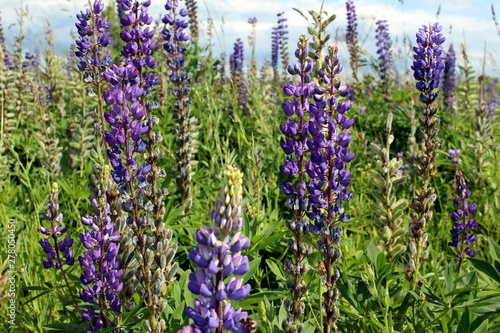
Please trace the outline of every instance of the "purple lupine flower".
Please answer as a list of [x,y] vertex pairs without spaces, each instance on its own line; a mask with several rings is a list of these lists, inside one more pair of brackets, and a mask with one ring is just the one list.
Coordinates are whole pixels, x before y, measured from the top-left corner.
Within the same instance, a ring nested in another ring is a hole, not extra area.
[[271,48],[271,65],[272,67],[277,69],[279,56],[279,37],[280,35],[279,26],[276,26],[272,28],[271,37],[271,43],[272,41]]
[[461,151],[458,149],[449,149],[448,152],[449,158],[453,166],[457,169],[461,162],[461,159],[460,159],[462,156]]
[[7,68],[11,70],[19,70],[19,65],[17,59],[11,57],[10,53],[8,51],[4,51],[4,62]]
[[282,12],[277,14],[278,19],[277,24],[278,24],[279,38],[280,56],[281,54],[283,72],[286,72],[289,63],[288,46],[288,37],[289,31],[287,30],[288,26],[286,23],[288,19],[284,17],[284,12]]
[[247,111],[247,89],[246,85],[243,71],[244,55],[244,45],[242,40],[239,37],[234,44],[233,52],[230,56],[229,62],[231,77],[236,86],[238,97],[238,104],[243,112],[246,113]]
[[243,73],[244,51],[244,47],[243,42],[239,37],[234,44],[233,52],[230,56],[229,64],[232,75],[242,75]]
[[61,269],[64,263],[70,266],[74,264],[73,251],[70,249],[73,244],[74,240],[67,236],[62,240],[60,240],[61,236],[68,230],[68,226],[61,227],[58,223],[62,222],[63,218],[63,214],[59,212],[58,195],[58,183],[53,183],[51,191],[48,200],[47,206],[48,210],[44,214],[44,218],[51,223],[50,229],[40,227],[40,232],[45,235],[50,237],[39,242],[42,248],[47,255],[47,261],[43,261],[43,266],[47,269],[54,267],[57,269]]
[[[219,194],[215,207],[210,216],[212,223],[211,227],[204,226],[196,232],[196,240],[198,244],[196,250],[190,250],[189,258],[197,267],[197,273],[190,273],[188,287],[191,292],[199,297],[194,300],[194,307],[186,307],[186,315],[194,321],[192,328],[187,327],[181,332],[192,332],[196,327],[204,333],[214,332],[212,330],[222,331],[223,328],[232,332],[249,333],[248,329],[243,326],[242,320],[248,316],[245,311],[233,309],[230,300],[239,301],[248,296],[250,292],[250,285],[243,285],[243,279],[234,276],[241,276],[247,273],[249,269],[248,256],[242,256],[241,252],[249,247],[250,243],[249,239],[240,232],[244,222],[242,216],[242,173],[235,167],[230,166],[225,172],[225,178],[223,189]],[[227,283],[224,282],[225,278],[231,276]]]
[[[125,14],[125,10],[127,10],[127,8],[131,6],[131,1],[129,0],[116,0],[117,12],[117,16],[120,23]],[[122,3],[124,3],[124,6],[122,6]]]
[[392,65],[392,54],[391,49],[392,43],[389,36],[387,20],[380,20],[376,22],[377,27],[376,32],[376,42],[378,58],[380,66],[381,75],[381,79],[384,80],[384,84],[388,87],[388,82],[387,80],[389,76],[388,73]]
[[178,137],[176,141],[177,145],[176,160],[177,168],[176,183],[181,195],[182,206],[184,206],[184,214],[188,213],[192,207],[191,186],[191,159],[192,154],[191,135],[192,130],[190,118],[191,114],[189,106],[192,100],[189,96],[190,89],[189,82],[190,76],[185,70],[185,54],[187,53],[186,44],[189,40],[189,36],[186,32],[189,24],[186,18],[189,14],[185,8],[180,9],[178,1],[168,1],[165,7],[169,12],[163,17],[163,21],[166,25],[162,33],[164,41],[164,48],[167,52],[168,59],[167,63],[171,70],[170,79],[173,85],[172,93],[176,99],[174,105],[174,120],[176,123],[175,131]]
[[339,318],[339,311],[336,305],[338,298],[338,290],[334,287],[340,276],[340,272],[334,267],[341,255],[341,251],[333,246],[339,244],[342,232],[339,222],[347,223],[350,219],[350,214],[345,212],[344,203],[352,198],[352,193],[349,189],[351,178],[347,164],[354,159],[355,154],[349,151],[349,145],[352,140],[349,130],[353,123],[353,119],[349,119],[346,114],[352,107],[352,102],[347,98],[348,91],[345,86],[341,86],[338,76],[343,69],[339,61],[338,48],[330,45],[325,61],[325,68],[319,71],[318,75],[321,79],[323,94],[317,94],[309,108],[311,116],[309,123],[309,130],[313,139],[306,142],[311,152],[311,158],[306,164],[306,170],[311,178],[308,188],[309,199],[312,203],[312,213],[307,215],[315,221],[312,232],[322,237],[317,243],[317,247],[322,255],[322,282],[325,287],[323,307],[323,329],[326,333]]
[[453,48],[453,45],[450,45],[444,61],[445,66],[444,68],[442,80],[443,101],[444,109],[454,114],[456,97],[455,94],[456,80],[456,76],[455,72],[456,68],[456,55]]
[[491,79],[488,84],[487,91],[486,91],[489,97],[488,101],[486,103],[486,108],[490,116],[495,115],[498,113],[499,100],[499,96],[500,94],[497,89],[498,79]]
[[278,20],[276,26],[272,28],[271,39],[272,42],[271,47],[271,65],[273,69],[274,75],[274,79],[277,80],[279,76],[278,65],[279,56],[281,55],[282,59],[283,66],[283,70],[286,71],[286,67],[288,64],[288,46],[287,48],[288,40],[287,36],[288,32],[286,22],[287,20],[284,16],[284,12],[282,12],[277,14]]
[[[118,295],[124,286],[120,279],[123,273],[120,262],[117,258],[120,236],[115,229],[110,217],[110,206],[106,197],[107,186],[110,170],[107,164],[102,170],[93,195],[90,200],[95,210],[94,215],[82,217],[82,223],[92,230],[80,234],[81,242],[86,250],[78,260],[84,269],[80,279],[83,284],[88,287],[80,293],[80,298],[87,303],[96,304],[100,310],[109,311],[120,313],[121,303]],[[103,312],[96,313],[95,309],[88,307],[82,313],[82,317],[89,322],[89,332],[116,326],[106,318]]]
[[[77,16],[79,22],[75,24],[80,38],[76,41],[77,49],[75,54],[79,60],[77,64],[80,71],[88,72],[91,76],[93,80],[99,80],[97,74],[104,68],[108,67],[111,61],[110,54],[106,48],[110,42],[109,30],[111,26],[111,22],[107,22],[107,18],[102,18],[102,13],[104,9],[104,3],[100,0],[95,0],[90,9],[87,8],[85,12],[81,11]],[[93,72],[97,70],[97,73]]]
[[470,190],[467,189],[465,180],[462,171],[458,170],[455,172],[456,192],[457,196],[454,201],[454,204],[459,208],[450,215],[454,223],[454,227],[451,231],[453,241],[449,243],[450,246],[458,248],[458,252],[456,256],[460,258],[459,269],[463,259],[464,253],[470,257],[476,256],[476,253],[470,247],[477,238],[472,230],[473,229],[478,227],[479,225],[474,218],[470,216],[475,214],[477,210],[477,203],[469,204],[467,200],[470,196]]
[[359,63],[360,53],[358,37],[358,33],[357,26],[358,28],[356,11],[354,3],[352,0],[348,0],[346,3],[347,20],[346,37],[346,42],[350,56],[350,63],[353,70],[353,74],[357,79],[357,71]]
[[141,187],[146,181],[146,177],[151,170],[151,165],[146,162],[139,165],[134,155],[145,153],[147,146],[145,135],[149,130],[147,115],[148,109],[150,105],[145,103],[144,99],[153,86],[159,82],[154,73],[150,72],[146,74],[145,69],[153,69],[157,66],[157,62],[151,54],[156,44],[153,40],[154,30],[149,27],[154,19],[147,13],[148,1],[142,3],[129,1],[124,1],[120,4],[126,13],[120,22],[124,28],[120,35],[125,44],[120,54],[124,57],[124,63],[119,66],[113,65],[104,72],[103,77],[111,86],[108,91],[103,92],[105,103],[110,106],[109,112],[105,113],[104,117],[110,125],[110,131],[105,132],[106,141],[109,146],[108,155],[113,169],[112,173],[114,181],[123,188],[127,188],[131,192],[135,186]]
[[309,221],[306,214],[311,212],[311,202],[306,194],[308,183],[305,177],[310,176],[309,172],[314,172],[313,168],[309,167],[306,173],[306,164],[309,151],[310,130],[318,134],[316,126],[309,126],[310,110],[316,111],[317,107],[311,99],[317,94],[322,94],[322,90],[312,81],[308,82],[307,77],[314,67],[314,63],[309,59],[308,38],[303,34],[299,39],[295,53],[298,63],[288,67],[288,73],[293,76],[298,76],[298,83],[290,82],[284,86],[283,91],[286,96],[291,97],[281,105],[287,119],[285,124],[280,126],[281,132],[286,136],[284,141],[279,142],[286,156],[284,165],[280,166],[281,173],[297,179],[292,183],[287,181],[280,185],[280,189],[286,196],[285,206],[293,212],[293,218],[284,224],[292,233],[294,237],[288,240],[288,247],[292,252],[295,260],[286,259],[284,265],[285,274],[290,275],[289,281],[290,296],[285,299],[284,303],[289,317],[282,322],[282,326],[285,332],[289,333],[303,330],[303,325],[300,321],[305,305],[301,300],[305,292],[306,286],[302,280],[307,268],[304,260],[312,251],[312,247],[304,242],[305,234],[309,232],[313,222]]
[[424,104],[429,105],[438,97],[439,93],[433,91],[439,87],[441,78],[445,65],[443,61],[446,57],[441,46],[441,44],[445,41],[445,37],[441,33],[442,27],[439,23],[435,23],[429,26],[423,25],[416,34],[417,46],[413,47],[415,54],[413,64],[411,68],[414,72],[414,77],[417,81],[416,88],[421,92],[420,99]]
[[414,72],[414,77],[417,81],[416,87],[420,92],[420,101],[424,104],[420,121],[422,127],[420,131],[421,135],[419,147],[419,155],[413,159],[415,164],[413,169],[419,179],[419,187],[414,189],[415,193],[413,206],[411,206],[414,211],[409,224],[410,237],[408,249],[410,253],[405,271],[405,278],[410,281],[413,290],[425,282],[420,277],[420,267],[429,258],[428,243],[428,234],[425,227],[430,223],[433,217],[432,205],[437,196],[431,184],[431,180],[435,173],[436,167],[434,163],[437,157],[436,152],[440,145],[437,139],[439,120],[436,116],[438,109],[437,105],[433,104],[439,93],[434,91],[439,87],[441,77],[444,67],[443,59],[445,58],[441,44],[445,41],[445,37],[439,32],[443,29],[438,22],[434,24],[420,27],[416,35],[417,46],[413,47],[415,53],[412,68]]

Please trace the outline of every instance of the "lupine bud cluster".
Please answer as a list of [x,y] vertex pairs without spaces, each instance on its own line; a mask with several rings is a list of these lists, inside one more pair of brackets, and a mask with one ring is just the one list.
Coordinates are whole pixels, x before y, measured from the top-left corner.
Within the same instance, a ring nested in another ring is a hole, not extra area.
[[189,25],[191,38],[195,44],[197,43],[199,36],[199,29],[197,13],[197,1],[195,0],[186,0],[186,6],[188,11],[189,19]]
[[342,70],[338,57],[338,47],[329,47],[328,54],[325,58],[325,68],[318,72],[320,85],[308,81],[309,74],[314,67],[314,62],[309,58],[308,39],[304,34],[299,39],[295,54],[298,60],[296,64],[287,68],[291,75],[298,76],[300,81],[296,84],[290,82],[284,88],[284,94],[291,98],[283,103],[282,108],[288,119],[279,129],[287,137],[280,144],[287,157],[284,164],[280,169],[283,174],[299,178],[295,183],[286,182],[281,185],[282,192],[287,196],[286,205],[293,213],[293,219],[285,224],[291,230],[294,237],[287,242],[294,257],[294,261],[286,259],[284,270],[289,276],[287,284],[292,297],[285,299],[285,308],[290,316],[281,324],[285,332],[301,332],[304,326],[299,321],[304,312],[305,305],[302,301],[306,287],[302,280],[306,270],[305,258],[312,252],[312,247],[304,242],[305,234],[310,232],[322,237],[316,244],[323,258],[320,263],[320,272],[323,276],[324,296],[323,321],[324,329],[330,331],[338,316],[338,310],[335,306],[338,296],[338,291],[334,286],[340,274],[334,268],[335,263],[341,255],[340,250],[334,246],[339,244],[342,229],[335,223],[349,221],[350,215],[344,212],[343,202],[350,200],[352,193],[347,190],[351,179],[346,164],[354,158],[354,154],[349,152],[348,146],[353,137],[347,132],[354,122],[344,114],[352,107],[351,102],[338,100],[348,94],[346,88],[340,85],[337,76]]
[[47,269],[54,267],[57,269],[61,269],[64,264],[71,266],[74,262],[73,251],[71,250],[74,240],[67,236],[62,240],[61,239],[63,234],[68,230],[68,226],[63,227],[55,223],[59,223],[63,221],[63,214],[59,212],[59,204],[58,202],[59,188],[57,183],[53,183],[51,191],[48,200],[47,206],[48,210],[44,214],[44,218],[49,221],[50,221],[51,225],[49,229],[42,227],[39,229],[41,233],[50,237],[45,239],[40,240],[40,244],[47,256],[47,261],[43,261],[43,266]]
[[472,230],[473,229],[478,227],[479,225],[474,218],[470,216],[475,214],[477,210],[477,203],[469,204],[467,200],[470,196],[470,190],[467,189],[465,179],[461,171],[457,170],[455,174],[456,192],[457,196],[454,201],[454,205],[458,207],[456,211],[451,214],[451,218],[454,224],[454,227],[451,231],[453,241],[449,243],[449,245],[458,249],[457,257],[460,258],[459,269],[463,261],[464,253],[470,257],[476,256],[476,253],[470,247],[477,238]]
[[177,187],[181,194],[181,198],[185,215],[189,212],[192,206],[191,186],[192,166],[192,126],[190,116],[190,108],[191,100],[189,93],[191,89],[188,83],[189,79],[189,75],[185,72],[185,66],[186,42],[190,39],[185,30],[190,26],[186,20],[188,12],[185,8],[179,9],[179,5],[178,0],[168,1],[165,7],[168,12],[162,19],[166,26],[162,32],[164,41],[164,48],[167,53],[168,58],[167,63],[171,70],[170,79],[173,85],[172,92],[176,99],[174,103],[174,120],[176,123],[175,133],[177,136],[177,150],[176,155],[177,173],[176,177]]
[[431,187],[431,180],[434,175],[436,167],[434,163],[437,158],[436,150],[440,147],[437,137],[439,119],[435,117],[438,109],[434,102],[438,95],[435,91],[439,86],[441,77],[444,67],[443,59],[445,58],[441,45],[446,39],[440,32],[442,28],[437,22],[435,24],[421,27],[416,34],[417,45],[413,48],[415,53],[412,68],[414,72],[414,78],[418,81],[415,86],[420,92],[420,101],[424,104],[422,108],[422,118],[420,122],[422,126],[420,133],[421,139],[419,146],[420,153],[414,160],[414,170],[419,180],[419,188],[416,188],[412,209],[411,219],[409,227],[410,234],[409,247],[410,253],[408,264],[405,269],[407,279],[412,282],[412,287],[423,284],[422,280],[417,281],[419,277],[419,272],[422,262],[428,259],[429,255],[427,248],[429,235],[426,231],[426,225],[432,220],[433,212],[431,208],[436,198],[435,189]]
[[[249,247],[250,243],[249,239],[241,233],[244,222],[242,216],[242,174],[236,167],[230,166],[225,172],[225,180],[214,209],[210,214],[212,222],[211,228],[204,226],[196,232],[196,240],[198,244],[196,250],[190,250],[189,257],[196,267],[197,273],[190,273],[188,286],[189,290],[199,297],[194,300],[194,307],[186,307],[186,314],[194,321],[194,326],[189,326],[178,332],[194,332],[196,327],[203,333],[217,332],[222,333],[223,329],[237,333],[245,333],[250,331],[242,323],[248,314],[240,309],[235,310],[229,300],[240,301],[250,294],[250,284],[243,285],[243,278],[235,278],[247,273],[249,269],[248,257],[240,253]],[[226,277],[230,277],[226,284]]]
[[444,62],[445,67],[443,72],[442,83],[443,101],[444,109],[452,114],[454,114],[456,98],[455,92],[456,86],[456,76],[455,72],[456,68],[456,55],[453,48],[453,45],[450,45],[447,53]]
[[404,199],[397,199],[394,193],[397,186],[405,182],[408,177],[401,169],[403,166],[402,154],[398,154],[395,158],[390,159],[390,147],[395,137],[391,134],[393,114],[389,112],[386,126],[387,134],[386,146],[383,148],[375,143],[371,143],[371,147],[377,156],[377,164],[378,168],[371,171],[371,176],[372,182],[375,186],[372,193],[375,199],[375,203],[370,205],[375,215],[375,220],[378,225],[378,233],[383,242],[383,252],[385,253],[387,261],[391,261],[397,256],[406,251],[406,246],[402,244],[398,244],[398,240],[407,233],[407,229],[401,226],[405,208],[409,205],[408,200]]
[[[82,223],[91,229],[80,235],[81,242],[86,250],[78,260],[84,269],[80,279],[83,284],[87,286],[80,294],[81,299],[88,303],[97,305],[101,311],[112,311],[120,314],[121,304],[118,296],[123,287],[123,282],[120,281],[123,273],[121,262],[117,259],[120,237],[110,217],[110,208],[106,194],[110,167],[106,164],[102,169],[93,194],[90,200],[94,210],[94,216],[82,216]],[[82,312],[82,316],[89,324],[90,331],[116,326],[101,312],[96,312],[91,306]]]
[[346,37],[346,41],[348,49],[350,56],[350,63],[355,79],[357,78],[357,72],[359,64],[360,56],[360,51],[357,28],[358,28],[356,11],[354,3],[352,0],[346,1],[347,22]]

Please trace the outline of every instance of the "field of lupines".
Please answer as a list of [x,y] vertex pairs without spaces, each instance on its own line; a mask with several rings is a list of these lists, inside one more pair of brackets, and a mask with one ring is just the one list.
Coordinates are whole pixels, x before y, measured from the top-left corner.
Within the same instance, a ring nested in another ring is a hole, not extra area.
[[[390,22],[379,19],[374,36],[361,36],[376,43],[377,53],[372,55],[362,50],[358,33],[355,2],[347,0],[345,8],[323,8],[303,13],[305,30],[298,40],[289,40],[286,13],[278,13],[268,42],[255,39],[256,18],[250,18],[248,44],[238,38],[229,54],[213,55],[211,45],[201,45],[196,0],[166,0],[162,19],[156,22],[148,11],[151,0],[115,0],[106,8],[101,0],[92,0],[75,16],[75,43],[64,56],[55,52],[52,31],[47,27],[44,50],[23,48],[23,28],[8,47],[0,27],[0,101],[1,105],[0,170],[1,259],[0,264],[0,332],[8,332],[322,332],[500,332],[500,174],[498,78],[474,72],[463,45],[450,45],[440,23],[422,22],[410,44],[400,47],[401,53],[412,60],[411,68],[400,68],[391,41]],[[334,13],[347,16],[348,26],[344,28],[350,63],[339,62],[339,49],[327,31],[336,24]],[[258,63],[255,57],[256,42],[270,45],[269,61]],[[26,24],[21,10],[19,26]]]

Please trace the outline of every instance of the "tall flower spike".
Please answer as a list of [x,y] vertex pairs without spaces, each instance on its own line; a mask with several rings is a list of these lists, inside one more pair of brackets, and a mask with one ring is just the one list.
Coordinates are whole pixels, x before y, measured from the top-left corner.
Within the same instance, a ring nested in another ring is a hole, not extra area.
[[347,22],[346,37],[346,41],[348,49],[350,56],[350,63],[353,73],[355,79],[357,80],[357,74],[359,65],[360,55],[360,49],[359,44],[357,26],[358,28],[356,11],[354,3],[352,0],[346,1]]
[[162,19],[166,26],[162,32],[164,41],[164,48],[167,53],[168,58],[167,63],[171,70],[170,79],[173,85],[172,93],[176,99],[174,103],[174,120],[177,124],[175,129],[177,149],[176,154],[177,173],[176,177],[177,187],[181,195],[182,204],[184,207],[184,214],[188,213],[192,206],[191,186],[192,168],[192,119],[190,119],[190,109],[191,99],[189,95],[191,88],[189,84],[189,75],[185,70],[185,55],[187,51],[186,44],[189,40],[186,30],[189,24],[186,20],[188,12],[185,8],[179,9],[179,3],[177,0],[171,1],[169,0],[165,6],[168,12]]
[[122,289],[124,283],[120,281],[123,273],[120,262],[117,258],[120,237],[110,217],[110,207],[106,196],[108,180],[110,169],[109,165],[104,165],[100,175],[95,175],[100,178],[96,183],[93,195],[90,200],[94,210],[94,216],[82,216],[82,223],[92,230],[79,235],[86,252],[79,259],[81,265],[84,269],[80,279],[83,284],[87,286],[80,294],[80,298],[88,303],[97,305],[101,312],[97,312],[89,306],[81,315],[89,323],[90,332],[115,326],[111,319],[105,316],[104,311],[109,314],[111,312],[120,313],[121,305],[118,295]]
[[62,222],[63,218],[63,214],[59,212],[58,193],[59,188],[57,183],[53,183],[49,198],[47,205],[48,210],[44,214],[44,218],[49,221],[51,224],[50,230],[40,226],[40,232],[45,235],[50,236],[53,242],[53,245],[49,239],[44,239],[39,242],[47,256],[47,261],[43,261],[43,266],[47,269],[54,267],[57,269],[61,269],[64,263],[72,267],[74,263],[73,251],[70,249],[73,244],[74,240],[67,236],[62,240],[59,238],[68,230],[68,226],[61,227],[60,225],[56,224]]
[[[97,90],[93,93],[97,96],[98,102],[98,112],[99,120],[96,124],[96,128],[100,135],[97,136],[100,147],[106,126],[106,122],[104,116],[104,102],[102,97],[103,87],[102,79],[103,74],[112,62],[108,48],[110,41],[109,29],[112,23],[107,21],[107,18],[101,16],[104,9],[104,3],[100,0],[94,0],[93,4],[85,12],[81,11],[77,16],[78,22],[74,25],[77,27],[78,35],[76,42],[77,47],[75,54],[78,59],[77,64],[80,71],[84,73],[83,81],[90,84]],[[104,143],[106,149],[109,147]],[[91,87],[89,91],[93,91]]]
[[455,93],[456,85],[456,76],[455,72],[456,68],[456,55],[453,48],[453,45],[450,45],[444,61],[445,66],[443,72],[442,83],[443,101],[444,109],[452,115],[455,115],[455,107],[456,97]]
[[423,104],[420,135],[421,139],[419,146],[420,153],[414,160],[416,174],[420,180],[419,188],[415,188],[410,225],[409,256],[408,263],[406,267],[406,277],[412,284],[414,290],[417,284],[421,285],[425,282],[420,279],[420,269],[422,262],[428,259],[429,253],[427,249],[428,243],[428,234],[425,227],[432,220],[433,212],[431,208],[436,198],[435,190],[430,184],[436,168],[434,164],[437,158],[436,150],[440,147],[437,137],[439,119],[435,117],[439,107],[434,103],[439,93],[435,91],[439,86],[441,77],[444,67],[443,59],[445,58],[441,45],[446,39],[440,32],[443,28],[436,22],[435,24],[421,27],[416,35],[417,46],[413,48],[415,53],[412,68],[414,72],[414,77],[417,81],[416,87],[420,92],[420,100]]
[[389,84],[390,71],[392,67],[392,61],[393,63],[391,48],[392,44],[388,30],[388,25],[386,20],[380,20],[376,22],[377,27],[376,32],[376,41],[377,51],[380,68],[381,79],[382,79],[384,85],[385,93],[388,94]]
[[288,66],[288,72],[293,76],[298,76],[298,83],[289,82],[283,89],[284,94],[290,98],[281,105],[287,119],[285,124],[280,126],[281,132],[286,136],[284,140],[280,142],[282,149],[287,156],[284,163],[280,168],[281,173],[295,178],[294,183],[286,182],[279,187],[286,196],[285,206],[293,213],[291,220],[286,222],[286,227],[293,233],[293,238],[288,240],[288,246],[293,256],[293,260],[285,259],[284,270],[288,276],[287,285],[291,295],[283,301],[289,315],[282,323],[282,328],[286,333],[299,332],[303,331],[303,325],[300,321],[305,309],[305,304],[302,299],[306,288],[303,278],[307,271],[306,257],[312,252],[312,247],[304,242],[305,234],[309,232],[311,225],[306,215],[311,209],[310,199],[306,194],[308,173],[306,169],[307,155],[309,148],[308,142],[310,131],[317,128],[308,125],[310,101],[314,94],[323,92],[312,82],[306,83],[309,74],[313,68],[313,63],[309,57],[308,38],[304,35],[300,35],[295,54],[297,61],[294,66]]
[[74,240],[67,236],[62,240],[59,238],[68,230],[68,226],[61,227],[58,223],[63,221],[63,214],[59,212],[59,188],[58,184],[53,182],[47,205],[48,210],[44,214],[44,218],[50,222],[50,229],[40,227],[39,231],[48,237],[48,238],[40,240],[40,244],[47,256],[47,261],[43,261],[43,266],[47,269],[54,267],[58,270],[60,270],[73,303],[75,309],[78,309],[78,305],[68,281],[64,268],[64,264],[71,266],[74,264],[73,250],[71,250]]
[[346,114],[352,107],[351,101],[345,99],[348,92],[346,87],[341,85],[338,76],[343,69],[340,63],[337,46],[329,46],[326,58],[324,68],[318,72],[323,95],[316,91],[313,104],[308,107],[311,118],[308,125],[313,138],[306,143],[311,151],[311,158],[306,165],[306,170],[311,178],[307,189],[310,195],[309,199],[312,203],[312,213],[308,216],[316,222],[311,232],[322,237],[316,244],[322,258],[319,271],[322,276],[323,292],[323,332],[331,332],[335,330],[334,325],[339,317],[339,311],[336,305],[339,295],[338,289],[334,286],[341,275],[335,267],[337,260],[342,256],[339,247],[342,231],[339,222],[347,223],[350,219],[350,214],[345,212],[343,203],[351,199],[353,193],[348,190],[351,179],[347,164],[353,160],[355,154],[349,151],[349,145],[352,139],[349,130],[353,123],[353,119],[349,119]]
[[474,218],[470,216],[475,214],[477,210],[477,203],[469,204],[467,200],[470,196],[470,190],[467,189],[465,179],[461,171],[457,170],[455,174],[456,190],[457,196],[454,201],[455,206],[458,206],[457,210],[451,214],[451,218],[454,224],[454,228],[450,231],[453,240],[449,244],[449,245],[458,249],[457,257],[459,258],[458,272],[459,274],[465,254],[472,258],[477,255],[470,247],[477,238],[472,230],[473,229],[478,227],[479,225]]
[[231,77],[232,81],[236,88],[237,92],[237,96],[238,104],[241,110],[244,114],[248,113],[247,100],[247,89],[244,75],[243,71],[244,59],[244,45],[242,40],[239,37],[234,44],[233,52],[230,56],[229,62]]
[[[249,269],[248,256],[242,256],[241,252],[249,247],[250,243],[249,239],[240,233],[244,222],[242,216],[242,179],[243,175],[235,166],[229,166],[224,173],[225,177],[223,186],[214,209],[210,214],[213,225],[209,228],[204,226],[196,232],[196,240],[198,244],[196,250],[190,250],[189,257],[197,269],[197,273],[190,273],[188,287],[191,292],[199,297],[194,300],[194,307],[186,307],[186,315],[193,320],[194,324],[185,328],[179,332],[195,332],[196,327],[204,333],[214,332],[222,333],[223,329],[237,333],[250,333],[242,322],[248,314],[240,309],[234,310],[230,301],[239,301],[247,297],[250,292],[250,285],[243,285],[243,279],[233,277],[245,275]],[[230,277],[226,284],[226,277]]]
[[171,241],[172,231],[165,228],[163,221],[165,210],[163,199],[167,191],[157,186],[157,179],[165,176],[165,172],[156,166],[163,153],[157,148],[157,144],[162,141],[162,135],[153,130],[160,120],[151,113],[156,107],[156,102],[148,100],[149,94],[155,85],[159,82],[152,70],[156,68],[157,63],[152,53],[155,48],[154,31],[151,27],[154,18],[148,14],[149,1],[124,1],[120,4],[125,13],[120,22],[124,28],[120,35],[125,44],[120,54],[124,58],[119,66],[113,65],[102,75],[110,85],[109,90],[103,93],[104,99],[110,107],[105,117],[110,126],[110,130],[106,132],[106,140],[109,146],[108,155],[112,168],[111,174],[121,190],[122,206],[128,215],[126,222],[136,235],[132,240],[133,252],[127,254],[136,258],[139,267],[128,267],[123,274],[128,278],[134,275],[135,291],[143,300],[149,312],[149,317],[144,323],[144,329],[148,332],[160,333],[166,330],[166,321],[159,317],[168,304],[164,296],[166,286],[173,280],[178,265],[171,263],[178,246]]

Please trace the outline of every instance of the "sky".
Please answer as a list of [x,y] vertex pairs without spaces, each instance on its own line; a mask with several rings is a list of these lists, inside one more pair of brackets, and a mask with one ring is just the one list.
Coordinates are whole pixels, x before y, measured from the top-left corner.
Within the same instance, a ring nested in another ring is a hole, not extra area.
[[[408,70],[411,65],[411,51],[408,43],[402,43],[405,38],[415,45],[415,34],[421,25],[437,22],[441,22],[447,41],[442,45],[446,50],[452,42],[460,65],[462,61],[461,45],[465,45],[469,59],[476,70],[477,75],[482,73],[483,63],[487,74],[494,77],[500,77],[500,31],[493,21],[491,7],[493,3],[497,14],[497,20],[500,21],[500,0],[488,0],[354,0],[359,24],[359,35],[362,49],[371,54],[376,53],[375,38],[376,20],[386,19],[389,24],[389,32],[394,45],[393,53],[401,55],[397,59],[398,67]],[[307,32],[308,22],[292,8],[298,8],[308,17],[307,10],[319,11],[322,0],[198,0],[198,16],[202,32],[199,44],[206,45],[207,18],[211,17],[218,37],[212,40],[214,54],[226,53],[230,54],[237,38],[241,38],[245,43],[247,60],[250,56],[248,37],[253,29],[247,20],[254,16],[257,20],[256,56],[260,65],[266,59],[270,59],[272,27],[277,25],[277,13],[285,12],[289,33],[289,47],[292,53],[299,35]],[[8,42],[12,42],[19,29],[18,19],[21,6],[27,11],[25,26],[27,36],[25,50],[32,50],[34,45],[38,40],[43,41],[45,21],[50,21],[55,37],[56,48],[61,52],[67,50],[73,41],[69,33],[75,30],[76,13],[85,8],[88,0],[0,0],[1,20]],[[326,32],[332,34],[332,42],[339,45],[342,61],[347,61],[347,48],[345,44],[346,10],[344,1],[324,0],[324,10],[329,14],[338,15]],[[165,13],[164,0],[153,0],[149,12],[156,18]],[[105,4],[114,0],[104,0]]]

